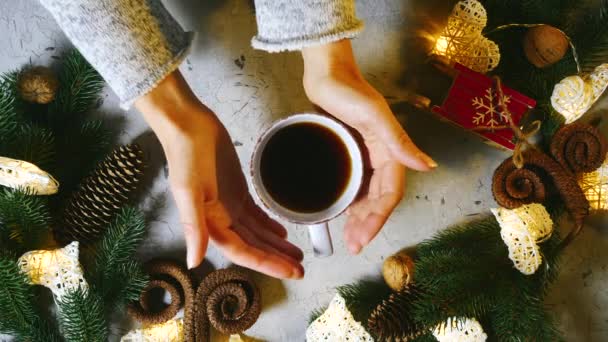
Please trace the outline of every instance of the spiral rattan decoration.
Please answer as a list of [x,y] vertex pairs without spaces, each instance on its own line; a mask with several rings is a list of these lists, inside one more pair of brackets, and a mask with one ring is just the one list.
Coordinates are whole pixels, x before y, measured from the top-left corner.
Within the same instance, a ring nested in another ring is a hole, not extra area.
[[[243,270],[235,268],[224,269],[212,272],[200,284],[196,291],[187,270],[175,262],[164,260],[152,260],[145,265],[152,279],[141,295],[139,303],[133,303],[128,309],[130,316],[146,325],[162,323],[171,319],[176,315],[180,308],[181,303],[184,303],[184,335],[185,341],[194,341],[199,342],[210,341],[210,326],[225,334],[239,333],[251,327],[257,320],[261,310],[260,297],[258,289]],[[161,288],[171,294],[171,303],[167,306],[160,310],[154,311],[151,304],[149,293],[153,288]]]
[[550,149],[553,158],[535,149],[526,150],[523,155],[524,164],[522,168],[517,168],[513,162],[513,158],[508,158],[495,171],[492,188],[494,196],[498,204],[507,209],[514,209],[524,204],[544,202],[549,187],[553,186],[559,193],[565,205],[575,222],[575,228],[562,243],[567,244],[579,233],[583,226],[583,221],[589,215],[590,205],[577,181],[577,174],[594,171],[601,166],[605,158],[608,147],[608,142],[597,129],[589,125],[577,123],[564,126],[553,137]]
[[523,153],[525,163],[523,168],[519,169],[514,165],[512,158],[506,159],[495,172],[493,180],[493,193],[498,205],[508,209],[514,209],[525,204],[544,202],[547,189],[551,182],[562,198],[566,207],[576,223],[575,234],[582,228],[583,221],[589,212],[589,204],[586,198],[573,175],[552,158],[537,150],[531,149]]
[[605,137],[595,127],[585,124],[576,123],[562,127],[555,135],[551,142],[551,153],[556,160],[566,169],[574,173],[592,172],[601,166],[605,159],[607,151],[607,143]]
[[[194,308],[196,313],[195,326],[196,336],[201,337],[209,336],[209,322],[216,329],[225,334],[232,334],[241,332],[252,326],[257,320],[261,311],[260,295],[258,289],[243,270],[235,268],[229,268],[216,271],[207,276],[201,283],[197,289]],[[206,319],[197,318],[202,317]]]
[[[158,324],[163,323],[175,317],[184,302],[184,322],[192,321],[192,311],[191,307],[194,299],[194,288],[193,283],[186,269],[177,263],[169,260],[165,260],[155,259],[148,262],[145,267],[151,279],[148,285],[143,291],[139,303],[132,303],[128,308],[128,313],[136,320],[145,325]],[[154,310],[153,306],[151,302],[150,291],[157,288],[161,288],[171,294],[171,303],[167,306],[159,310]],[[187,341],[189,336],[193,336],[192,325],[184,324],[184,335]]]

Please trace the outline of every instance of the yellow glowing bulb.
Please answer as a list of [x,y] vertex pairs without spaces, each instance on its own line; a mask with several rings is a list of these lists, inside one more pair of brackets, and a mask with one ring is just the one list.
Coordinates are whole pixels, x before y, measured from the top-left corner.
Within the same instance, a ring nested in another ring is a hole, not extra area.
[[175,318],[162,323],[148,326],[141,329],[133,330],[121,338],[121,342],[139,342],[143,341],[150,342],[181,342],[185,340],[184,333],[184,326],[183,319],[175,319]]
[[434,49],[434,53],[441,55],[445,55],[447,52],[448,47],[449,43],[446,37],[444,36],[440,36],[436,41]]
[[592,210],[608,210],[608,158],[601,167],[592,172],[583,174],[579,179],[579,183],[589,203]]

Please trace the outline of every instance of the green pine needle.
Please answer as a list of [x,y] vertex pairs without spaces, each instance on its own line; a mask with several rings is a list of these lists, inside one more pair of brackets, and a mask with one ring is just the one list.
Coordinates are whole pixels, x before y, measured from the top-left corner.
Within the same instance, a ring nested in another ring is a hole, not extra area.
[[308,324],[309,325],[312,323],[322,315],[326,311],[328,307],[326,305],[325,307],[321,307],[313,310],[310,315],[309,317]]
[[146,227],[144,214],[138,209],[127,207],[122,210],[113,223],[106,231],[95,249],[95,255],[94,266],[90,267],[93,271],[91,276],[108,306],[109,311],[138,298],[148,281],[148,277],[139,263],[133,261],[133,255],[146,234]]
[[105,274],[114,270],[118,267],[132,260],[132,257],[139,244],[143,239],[146,232],[146,228],[144,214],[138,209],[127,207],[120,212],[113,223],[104,234],[96,249],[95,267],[96,271]]
[[25,336],[30,329],[31,322],[36,318],[36,314],[33,308],[33,296],[31,288],[25,275],[20,271],[15,258],[3,252],[0,256],[0,333],[13,334],[17,336]]
[[58,302],[59,312],[59,319],[63,334],[66,341],[91,342],[106,341],[108,335],[107,326],[103,310],[104,306],[101,298],[91,290],[85,291],[80,288],[67,294]]
[[62,67],[59,76],[60,86],[56,98],[49,108],[50,117],[60,125],[66,120],[78,120],[79,115],[87,112],[95,107],[100,98],[100,94],[105,84],[103,79],[97,72],[77,50],[71,50],[62,59]]
[[27,125],[22,125],[18,130],[16,137],[12,140],[13,152],[10,156],[16,159],[27,161],[32,163],[44,170],[49,170],[53,169],[55,160],[55,141],[54,136],[50,130],[39,126]]
[[46,198],[29,194],[25,191],[4,188],[0,190],[0,241],[2,241],[6,248],[12,246],[15,252],[22,253],[26,250],[33,249],[39,246],[44,240],[48,233],[51,220]]
[[383,279],[369,279],[363,279],[353,284],[344,285],[337,288],[337,292],[345,299],[346,304],[356,321],[362,322],[365,325],[371,313],[383,299],[387,299],[391,292],[391,290],[386,284]]
[[18,101],[15,90],[17,76],[17,72],[12,72],[0,76],[0,151],[4,151],[6,143],[11,141],[20,122],[19,113],[17,106]]

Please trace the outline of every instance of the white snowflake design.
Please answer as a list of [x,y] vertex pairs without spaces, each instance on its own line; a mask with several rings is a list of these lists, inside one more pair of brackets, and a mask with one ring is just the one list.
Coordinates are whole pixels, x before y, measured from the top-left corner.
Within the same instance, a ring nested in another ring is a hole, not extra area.
[[[488,88],[485,95],[482,97],[477,97],[473,98],[472,103],[476,110],[476,112],[473,118],[473,124],[480,126],[487,126],[490,130],[502,125],[508,124],[509,120],[508,116],[500,110],[500,105],[498,100],[498,96],[492,88]],[[509,104],[511,96],[503,95],[503,99],[505,106]]]

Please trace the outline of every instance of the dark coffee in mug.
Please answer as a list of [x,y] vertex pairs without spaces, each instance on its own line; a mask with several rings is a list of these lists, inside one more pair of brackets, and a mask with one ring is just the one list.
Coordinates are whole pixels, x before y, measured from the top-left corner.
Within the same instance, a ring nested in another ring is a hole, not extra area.
[[312,213],[321,211],[330,207],[340,198],[350,181],[351,175],[351,160],[347,147],[339,136],[330,129],[313,122],[302,122],[284,127],[275,133],[268,141],[262,152],[260,166],[261,179],[270,196],[280,205],[292,211],[304,213]]

